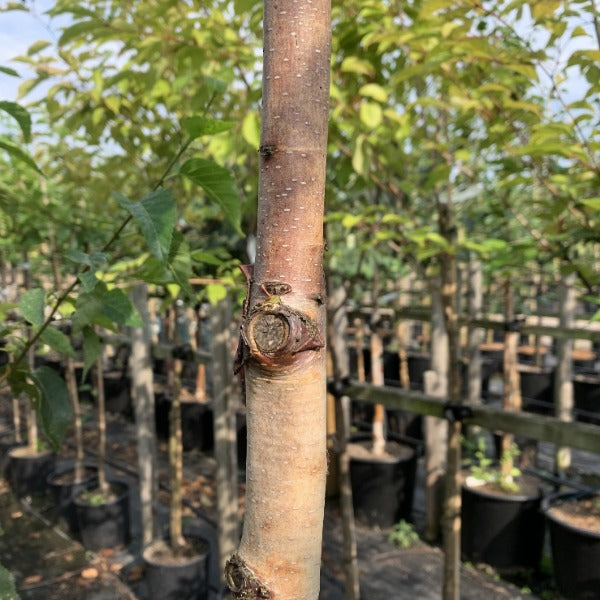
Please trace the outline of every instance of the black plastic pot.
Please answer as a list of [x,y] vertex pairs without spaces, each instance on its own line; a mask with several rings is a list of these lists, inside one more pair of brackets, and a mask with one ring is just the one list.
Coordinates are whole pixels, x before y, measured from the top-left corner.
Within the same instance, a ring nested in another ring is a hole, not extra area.
[[10,456],[10,452],[12,449],[23,445],[23,442],[14,442],[14,436],[12,434],[0,438],[0,477],[4,477],[8,479],[9,474]]
[[544,520],[540,510],[542,497],[541,492],[523,495],[504,493],[462,485],[462,509],[461,546],[464,559],[477,563],[486,563],[498,569],[536,569],[539,565],[542,552],[544,532]]
[[[181,429],[183,450],[188,451],[194,449],[198,449],[203,452],[211,450],[214,446],[213,413],[212,406],[207,403],[181,401]],[[156,433],[163,438],[169,438],[169,416],[171,404],[171,399],[163,395],[156,396],[155,405]]]
[[546,498],[543,503],[543,510],[549,526],[551,548],[553,560],[554,574],[558,591],[567,598],[581,600],[593,600],[600,598],[600,533],[576,527],[562,520],[559,516],[552,513],[549,509],[562,502],[575,499],[578,495],[570,493],[563,493]]
[[17,446],[9,451],[8,480],[11,488],[17,497],[21,497],[36,494],[42,493],[46,491],[46,481],[48,474],[55,468],[55,454],[50,450],[32,453],[27,446]]
[[96,505],[92,505],[80,494],[74,497],[73,502],[75,507],[79,529],[83,544],[88,550],[97,550],[119,546],[126,546],[130,540],[129,489],[125,483],[111,481],[110,485],[116,496],[113,500],[107,503]]
[[[79,534],[79,528],[76,511],[75,507],[73,503],[73,498],[82,491],[91,489],[97,486],[97,468],[85,465],[84,469],[82,481],[75,482],[71,480],[74,475],[74,467],[69,467],[58,469],[50,473],[47,478],[47,485],[55,504],[54,516],[55,522],[76,538]],[[62,481],[65,477],[71,475],[69,479]]]
[[600,376],[596,375],[575,375],[573,378],[574,402],[576,410],[584,411],[582,415],[578,415],[578,420],[600,424]]
[[208,600],[208,567],[209,545],[205,540],[196,539],[196,544],[200,546],[198,553],[188,558],[161,560],[161,556],[156,556],[156,551],[159,545],[164,546],[164,541],[151,543],[142,553],[145,569],[145,574],[149,600]]
[[520,381],[520,386],[524,410],[541,414],[550,414],[553,410],[554,378],[554,369],[548,369],[521,365],[519,369]]
[[410,385],[412,389],[422,390],[424,385],[424,374],[430,367],[430,354],[419,354],[409,353],[407,356],[407,363],[409,374]]
[[105,408],[107,412],[124,415],[129,417],[133,414],[133,410],[130,391],[131,387],[131,381],[129,377],[122,372],[118,371],[112,373],[108,372],[104,374],[105,402]]
[[[396,444],[400,449],[400,456],[392,458],[371,456],[367,457],[350,457],[350,475],[355,516],[358,521],[369,526],[390,527],[402,519],[409,519],[411,515],[414,492],[417,456],[415,449],[405,444]],[[371,441],[366,441],[364,436],[351,439],[352,443],[369,445]]]

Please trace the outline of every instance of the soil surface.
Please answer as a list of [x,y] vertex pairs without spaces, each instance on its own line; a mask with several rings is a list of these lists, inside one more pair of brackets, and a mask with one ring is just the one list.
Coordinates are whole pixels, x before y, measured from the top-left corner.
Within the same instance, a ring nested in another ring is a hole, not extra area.
[[592,531],[600,535],[600,494],[592,497],[579,499],[575,499],[563,502],[551,508],[548,512],[557,518],[575,527]]
[[185,537],[185,545],[174,550],[166,540],[157,540],[145,549],[144,554],[144,558],[152,563],[157,563],[163,565],[175,565],[189,560],[206,553],[209,548],[207,543],[203,540]]
[[362,460],[380,460],[390,462],[409,458],[414,455],[414,451],[411,447],[393,442],[386,442],[383,454],[373,454],[373,444],[370,440],[368,441],[352,442],[347,445],[347,448],[350,458]]

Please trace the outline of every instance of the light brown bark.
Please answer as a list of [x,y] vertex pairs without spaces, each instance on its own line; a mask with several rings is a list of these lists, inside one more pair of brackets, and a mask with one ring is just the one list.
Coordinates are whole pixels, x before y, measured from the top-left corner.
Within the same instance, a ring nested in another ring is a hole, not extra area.
[[225,566],[226,561],[239,543],[238,494],[238,481],[235,395],[233,391],[233,373],[231,367],[231,343],[230,324],[232,320],[230,300],[226,299],[218,305],[210,308],[210,350],[213,358],[212,363],[213,401],[215,456],[217,464],[216,476],[218,519],[219,555],[221,571]]
[[[573,421],[574,395],[572,376],[572,365],[573,339],[559,338],[557,342],[557,365],[555,374],[554,403],[557,417],[564,421]],[[576,301],[574,287],[575,274],[571,274],[562,279],[559,285],[559,295],[560,327],[573,327]],[[571,464],[571,449],[565,446],[556,448],[555,465],[555,471],[562,474]]]
[[73,358],[67,356],[66,371],[66,381],[70,396],[73,415],[73,422],[76,452],[74,467],[74,480],[79,483],[83,478],[83,464],[84,458],[83,437],[81,413],[76,380]]
[[243,332],[248,434],[246,509],[243,536],[237,553],[228,563],[227,578],[236,598],[275,598],[279,600],[314,600],[318,597],[326,467],[326,416],[325,289],[322,263],[324,194],[330,59],[330,2],[317,0],[310,3],[266,0],[264,20],[265,38],[256,261],[250,286]]
[[102,494],[108,494],[108,485],[106,477],[106,423],[105,400],[105,396],[103,374],[103,360],[101,355],[96,359],[96,389],[97,395],[96,399],[97,405],[98,445],[98,450],[97,463],[99,488]]
[[129,362],[132,384],[131,392],[135,416],[138,457],[139,487],[142,528],[142,543],[148,545],[154,537],[154,508],[157,499],[158,485],[156,466],[157,455],[154,410],[155,405],[151,349],[152,336],[150,315],[148,309],[148,297],[146,284],[139,284],[132,289],[131,298],[143,321],[143,327],[131,329],[131,353]]

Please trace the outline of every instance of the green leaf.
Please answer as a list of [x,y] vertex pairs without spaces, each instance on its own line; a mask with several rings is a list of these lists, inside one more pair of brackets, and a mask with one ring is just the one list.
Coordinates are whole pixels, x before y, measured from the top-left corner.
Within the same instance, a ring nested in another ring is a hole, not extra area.
[[16,102],[6,101],[0,101],[0,110],[4,110],[16,120],[20,127],[25,141],[28,142],[31,136],[31,118],[28,111]]
[[139,314],[124,292],[120,289],[116,288],[105,293],[102,298],[101,315],[109,319],[113,322],[122,325],[134,327],[139,327],[143,326],[143,322]]
[[31,324],[35,326],[41,325],[44,321],[44,316],[45,294],[44,290],[40,288],[36,288],[27,291],[22,297],[20,302],[19,307],[24,318]]
[[594,198],[589,198],[581,199],[580,202],[586,206],[597,212],[600,211],[600,197],[592,197]]
[[42,171],[38,167],[32,158],[21,148],[12,143],[5,141],[0,141],[0,149],[4,149],[11,157],[26,164],[32,168],[39,173],[43,175]]
[[66,433],[72,418],[71,399],[65,381],[51,368],[44,366],[35,370],[32,375],[41,392],[41,397],[38,406],[38,412],[44,432],[55,449],[59,447]]
[[553,16],[556,11],[562,4],[562,0],[539,0],[535,2],[531,8],[531,12],[534,19],[537,20]]
[[221,266],[224,262],[213,254],[203,251],[202,249],[191,252],[191,257],[193,261],[212,265],[217,266]]
[[593,322],[600,321],[600,310],[598,310],[591,318],[590,320]]
[[386,90],[381,86],[377,84],[373,83],[368,84],[364,85],[359,89],[359,94],[364,97],[368,97],[382,103],[386,103],[388,99],[388,94]]
[[46,48],[51,45],[51,42],[44,40],[39,40],[30,45],[27,51],[27,56],[32,56],[38,53]]
[[381,107],[379,104],[372,102],[362,102],[360,108],[360,119],[363,124],[370,129],[375,129],[381,124],[383,115]]
[[181,232],[174,232],[172,247],[169,255],[168,266],[170,272],[174,279],[179,285],[188,297],[193,297],[194,293],[189,283],[189,279],[193,276],[189,246]]
[[193,116],[182,120],[181,125],[182,128],[189,137],[190,140],[193,140],[204,135],[214,135],[228,130],[232,128],[235,122],[231,121],[226,121],[215,119],[211,119],[200,116]]
[[30,374],[28,369],[20,368],[16,368],[11,370],[8,376],[8,380],[13,396],[19,396],[24,393],[36,403],[39,399],[39,389],[29,379]]
[[19,76],[18,72],[11,68],[3,66],[0,66],[0,72],[4,73],[10,76],[19,77]]
[[49,326],[44,331],[41,336],[42,341],[58,352],[75,358],[76,355],[67,336],[59,330],[53,327]]
[[243,235],[241,228],[241,204],[231,172],[227,169],[209,160],[200,158],[191,158],[181,166],[180,173],[202,187],[208,196],[219,205],[228,220],[239,234]]
[[95,324],[110,327],[112,323],[135,327],[142,326],[141,318],[123,291],[117,288],[109,290],[103,282],[98,282],[93,291],[81,293],[78,298],[76,310],[72,318],[73,329],[80,332],[86,325]]
[[361,59],[355,56],[349,56],[344,59],[341,66],[341,72],[348,72],[360,74],[368,76],[375,76],[375,70],[372,64],[368,61],[364,59]]
[[81,381],[84,381],[89,370],[95,363],[102,352],[102,344],[96,332],[90,327],[84,327],[82,332],[83,336],[83,352],[84,364]]
[[79,279],[82,285],[83,289],[87,292],[91,292],[99,281],[97,278],[94,270],[90,270],[83,272],[79,275]]
[[251,146],[256,149],[258,149],[260,144],[260,123],[258,115],[254,112],[248,112],[245,116],[242,123],[242,135],[245,141]]
[[86,37],[86,34],[98,29],[98,28],[103,26],[102,24],[92,20],[80,21],[71,26],[64,29],[58,41],[58,46],[61,47],[78,38],[81,38],[80,42],[83,43]]
[[114,194],[120,205],[130,213],[137,223],[143,234],[153,255],[164,263],[168,256],[177,215],[176,204],[169,190],[162,189],[151,193],[138,202],[132,202],[120,194]]
[[214,306],[227,297],[227,291],[225,286],[222,284],[213,283],[215,284],[208,284],[206,287],[206,291],[209,302]]
[[7,600],[21,600],[17,592],[13,575],[4,566],[0,564],[0,598]]

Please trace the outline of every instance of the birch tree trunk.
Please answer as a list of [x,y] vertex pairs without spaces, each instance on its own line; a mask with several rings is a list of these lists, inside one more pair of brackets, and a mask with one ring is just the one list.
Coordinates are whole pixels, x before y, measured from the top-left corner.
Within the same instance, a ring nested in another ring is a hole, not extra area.
[[140,284],[133,288],[131,294],[132,301],[142,318],[144,325],[131,331],[131,354],[129,363],[132,382],[132,395],[135,417],[138,455],[139,489],[141,507],[142,539],[144,545],[149,544],[154,537],[154,521],[153,512],[157,497],[158,485],[156,466],[156,439],[154,409],[154,393],[151,348],[152,335],[148,307],[148,297],[146,284]]
[[248,435],[246,513],[241,544],[226,566],[227,581],[236,598],[275,598],[279,600],[316,600],[319,593],[320,567],[326,470],[326,397],[325,288],[322,263],[323,243],[323,221],[330,62],[330,4],[328,0],[299,3],[289,0],[265,0],[264,26],[265,36],[256,262],[252,274],[248,268],[249,290],[243,322],[240,363],[245,367]]

